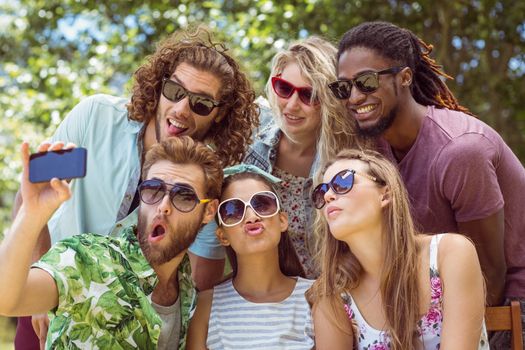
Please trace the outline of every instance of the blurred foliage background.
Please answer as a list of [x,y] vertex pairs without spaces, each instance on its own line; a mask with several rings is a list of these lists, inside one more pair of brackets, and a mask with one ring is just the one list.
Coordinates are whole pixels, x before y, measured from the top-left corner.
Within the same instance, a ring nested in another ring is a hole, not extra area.
[[419,1],[375,0],[335,0],[253,1],[241,0],[177,1],[159,0],[134,1],[116,0],[106,3],[88,0],[0,0],[0,111],[2,120],[0,130],[0,236],[5,233],[10,221],[10,210],[18,184],[19,167],[18,146],[23,138],[35,145],[49,137],[70,109],[84,96],[101,92],[128,96],[132,73],[154,49],[157,41],[176,30],[202,22],[216,31],[218,40],[223,40],[241,61],[260,94],[268,76],[271,58],[275,52],[293,40],[315,34],[323,36],[335,42],[349,28],[365,20],[386,20],[411,29],[426,41],[435,45],[435,57],[455,80],[448,83],[462,103],[501,133],[504,138],[521,160],[525,160],[525,84],[525,2],[510,0]]

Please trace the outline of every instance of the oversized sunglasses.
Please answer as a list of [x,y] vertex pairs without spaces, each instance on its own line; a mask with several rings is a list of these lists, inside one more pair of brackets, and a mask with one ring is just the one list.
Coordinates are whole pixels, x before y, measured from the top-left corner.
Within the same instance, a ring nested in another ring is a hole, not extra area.
[[162,200],[167,193],[169,193],[169,197],[172,204],[178,211],[186,213],[192,211],[198,204],[210,202],[210,199],[199,199],[194,189],[188,185],[182,184],[169,184],[159,179],[149,179],[142,182],[138,187],[140,199],[147,204],[155,204]]
[[318,103],[317,99],[312,99],[313,92],[311,87],[297,87],[287,81],[277,76],[271,78],[272,87],[274,91],[279,97],[283,98],[288,99],[292,96],[295,91],[297,91],[299,99],[305,104],[308,105],[316,104]]
[[327,183],[321,183],[315,187],[312,193],[311,197],[315,208],[319,209],[323,208],[326,203],[324,198],[326,193],[328,192],[330,188],[337,194],[346,194],[353,188],[354,180],[356,174],[381,184],[385,182],[367,174],[358,173],[354,170],[349,169],[347,170],[343,170],[339,172]]
[[217,102],[210,98],[202,95],[191,92],[184,88],[183,86],[167,77],[163,78],[162,92],[163,96],[169,100],[175,102],[179,102],[188,95],[190,109],[195,113],[202,116],[206,116],[210,114],[214,108],[222,105],[221,103]]
[[348,99],[351,95],[352,86],[355,86],[362,94],[369,94],[375,92],[379,87],[379,75],[392,74],[396,74],[404,68],[398,66],[375,72],[365,72],[352,79],[343,79],[330,83],[328,86],[337,99]]
[[242,222],[245,216],[247,207],[251,207],[258,216],[262,218],[267,218],[273,216],[279,212],[280,208],[278,197],[273,192],[267,191],[262,191],[253,194],[248,202],[244,202],[242,199],[236,198],[230,198],[220,203],[218,209],[218,218],[221,225],[228,227],[234,226]]

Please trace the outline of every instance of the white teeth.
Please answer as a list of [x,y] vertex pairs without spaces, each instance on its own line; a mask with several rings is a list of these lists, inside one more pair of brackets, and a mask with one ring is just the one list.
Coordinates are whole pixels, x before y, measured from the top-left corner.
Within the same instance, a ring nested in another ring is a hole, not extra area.
[[376,107],[376,105],[365,105],[367,106],[360,107],[356,109],[356,110],[358,114],[367,113],[375,109]]
[[297,120],[302,119],[301,117],[297,117],[292,115],[287,114],[289,115],[286,115],[287,118],[293,120]]
[[178,122],[174,119],[170,119],[172,118],[168,119],[169,123],[177,128],[182,129],[187,127],[183,124],[179,122]]

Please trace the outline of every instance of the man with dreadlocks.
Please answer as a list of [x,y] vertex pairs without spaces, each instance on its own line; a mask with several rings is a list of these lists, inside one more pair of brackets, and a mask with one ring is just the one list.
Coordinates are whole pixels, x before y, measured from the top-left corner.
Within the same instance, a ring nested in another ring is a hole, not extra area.
[[397,164],[408,189],[415,218],[422,232],[461,232],[474,241],[487,282],[487,300],[490,305],[500,305],[504,298],[521,300],[522,314],[525,306],[525,216],[522,212],[525,205],[525,171],[520,162],[496,131],[472,115],[465,107],[461,106],[443,81],[447,76],[429,55],[432,48],[410,31],[385,22],[367,22],[352,28],[340,40],[338,52],[338,80],[329,85],[336,98],[344,99],[361,135],[377,140],[379,150]]

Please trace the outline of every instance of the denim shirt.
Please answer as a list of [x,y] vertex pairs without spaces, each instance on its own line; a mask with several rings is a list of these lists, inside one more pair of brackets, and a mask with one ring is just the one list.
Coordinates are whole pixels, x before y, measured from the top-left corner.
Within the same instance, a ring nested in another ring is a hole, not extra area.
[[[267,107],[260,105],[260,127],[254,133],[252,137],[252,142],[244,159],[244,163],[251,164],[256,166],[272,174],[275,163],[277,159],[278,145],[282,135],[282,132],[275,121],[271,110]],[[311,232],[313,232],[314,210],[310,197],[313,183],[313,177],[315,173],[320,165],[319,153],[317,152],[309,174],[308,179],[304,184],[302,195],[307,204],[305,210],[308,216],[307,221]],[[308,234],[310,238],[314,235]]]

